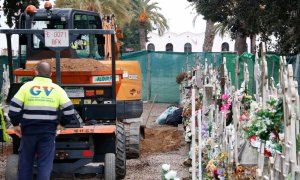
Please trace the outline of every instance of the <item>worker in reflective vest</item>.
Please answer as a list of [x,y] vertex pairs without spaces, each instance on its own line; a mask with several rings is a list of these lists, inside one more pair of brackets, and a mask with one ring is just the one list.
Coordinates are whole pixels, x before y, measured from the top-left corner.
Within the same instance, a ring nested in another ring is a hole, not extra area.
[[[31,81],[24,84],[12,99],[9,110],[9,116],[14,127],[15,133],[21,137],[19,152],[18,180],[31,180],[33,175],[33,164],[36,157],[37,163],[37,180],[46,180],[50,179],[53,163],[55,151],[55,143],[56,131],[59,126],[64,126],[70,122],[74,116],[74,107],[64,90],[59,86],[53,83],[51,79],[51,66],[45,62],[41,62],[36,66],[36,70],[35,72],[37,76]],[[62,112],[62,116],[58,122],[58,113],[59,107]]]

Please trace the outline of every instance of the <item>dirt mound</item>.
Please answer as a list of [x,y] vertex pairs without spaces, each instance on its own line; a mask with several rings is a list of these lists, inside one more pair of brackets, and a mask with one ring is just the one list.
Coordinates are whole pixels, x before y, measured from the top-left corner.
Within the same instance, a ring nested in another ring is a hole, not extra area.
[[168,152],[178,150],[182,145],[183,139],[183,135],[181,130],[180,130],[176,127],[165,126],[161,126],[161,127],[150,128],[146,128],[145,131],[145,139],[141,141],[141,152],[144,154],[153,153]]
[[[103,64],[99,61],[93,59],[89,59],[83,58],[79,59],[61,58],[60,61],[61,67],[60,65],[60,70],[63,71],[99,71],[110,70],[112,69],[108,67]],[[43,59],[42,61],[48,62],[51,65],[52,71],[56,71],[56,59],[54,58],[50,59]],[[33,66],[29,68],[34,70],[35,66]]]

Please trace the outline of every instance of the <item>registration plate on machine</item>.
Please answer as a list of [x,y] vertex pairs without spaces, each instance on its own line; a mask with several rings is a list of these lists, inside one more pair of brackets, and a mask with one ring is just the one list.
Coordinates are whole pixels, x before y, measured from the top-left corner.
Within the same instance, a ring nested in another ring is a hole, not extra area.
[[94,128],[85,128],[83,129],[73,129],[73,133],[94,133]]
[[114,133],[116,129],[117,128],[113,125],[107,125],[103,126],[84,126],[81,128],[67,128],[62,130],[57,134],[80,134],[97,133],[103,134],[110,133]]

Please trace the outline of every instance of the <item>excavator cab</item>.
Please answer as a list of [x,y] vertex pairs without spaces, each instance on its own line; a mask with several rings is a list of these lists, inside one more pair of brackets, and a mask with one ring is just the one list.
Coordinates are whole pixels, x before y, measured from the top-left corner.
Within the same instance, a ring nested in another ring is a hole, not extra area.
[[[102,29],[102,21],[98,13],[93,12],[74,9],[53,9],[50,11],[46,9],[38,9],[34,14],[30,15],[26,14],[21,14],[19,22],[18,29],[29,29],[33,30],[50,29]],[[70,43],[70,47],[65,49],[61,53],[61,58],[72,58],[87,57],[95,59],[104,59],[104,47],[105,41],[103,35],[85,34],[79,34],[74,41]],[[47,48],[41,40],[34,34],[30,35],[21,35],[19,38],[21,51],[20,52],[19,57],[28,60],[37,60],[55,57],[54,52]],[[22,62],[23,68],[25,68],[25,62]]]

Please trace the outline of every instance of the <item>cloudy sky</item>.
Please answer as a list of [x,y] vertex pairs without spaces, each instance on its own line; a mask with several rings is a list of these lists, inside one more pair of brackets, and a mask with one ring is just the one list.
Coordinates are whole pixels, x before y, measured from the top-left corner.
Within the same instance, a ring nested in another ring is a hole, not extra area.
[[[194,28],[192,21],[195,16],[196,16],[196,13],[190,5],[190,3],[185,0],[151,0],[154,2],[158,2],[158,6],[161,7],[161,11],[160,11],[166,18],[168,22],[169,27],[170,27],[169,31],[172,32],[177,33],[190,32],[197,33],[201,33],[205,32],[205,22],[200,15],[198,17]],[[7,28],[6,24],[5,23],[5,18],[2,13],[4,11],[0,12],[1,18],[0,23],[2,26],[2,28]],[[2,7],[3,1],[4,0],[0,0],[0,3]],[[4,35],[0,35],[0,39],[2,39]],[[41,6],[43,6],[43,2],[41,0]],[[55,0],[49,0],[53,2]],[[1,44],[0,47],[2,47]]]
[[192,23],[194,16],[195,18],[196,14],[195,10],[191,7],[189,2],[186,0],[153,0],[151,1],[158,2],[158,6],[162,8],[161,12],[166,18],[170,27],[170,32],[180,33],[188,31],[191,32],[197,33],[201,33],[205,31],[205,22],[201,16],[198,16],[196,21],[195,28]]
[[[170,32],[179,33],[185,32],[187,31],[197,33],[201,33],[205,31],[205,22],[200,15],[199,17],[198,15],[196,23],[194,28],[192,21],[195,16],[196,16],[196,13],[190,5],[190,3],[185,0],[151,0],[154,2],[158,2],[158,6],[161,7],[161,11],[160,11],[166,18],[170,27]],[[0,4],[2,5],[4,0],[0,0]],[[43,2],[41,0],[41,6],[43,6]],[[53,2],[55,0],[49,0]]]

